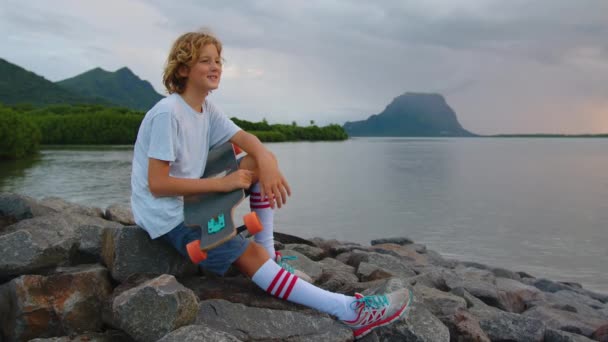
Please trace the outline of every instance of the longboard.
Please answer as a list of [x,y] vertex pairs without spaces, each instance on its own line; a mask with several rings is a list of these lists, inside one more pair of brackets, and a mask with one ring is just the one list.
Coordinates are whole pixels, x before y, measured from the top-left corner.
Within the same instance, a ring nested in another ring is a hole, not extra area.
[[[245,199],[245,190],[237,189],[227,193],[207,193],[189,196],[184,196],[184,224],[192,229],[200,229],[202,239],[190,242],[187,247],[188,253],[193,262],[198,263],[206,259],[206,252],[223,244],[245,230],[254,234],[264,229],[254,211],[244,216],[244,226],[237,226],[234,219],[235,208]],[[224,177],[238,170],[239,166],[236,157],[235,148],[229,141],[209,151],[206,166],[202,178],[215,178]]]

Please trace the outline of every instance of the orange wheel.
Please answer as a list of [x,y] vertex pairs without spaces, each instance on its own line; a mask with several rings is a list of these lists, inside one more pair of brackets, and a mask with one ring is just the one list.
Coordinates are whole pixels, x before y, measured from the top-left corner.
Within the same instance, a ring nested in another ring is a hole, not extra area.
[[263,227],[256,213],[254,212],[250,212],[244,216],[244,222],[247,229],[249,233],[253,235],[258,233],[262,231]]
[[193,263],[197,264],[203,261],[207,258],[207,254],[206,251],[202,251],[200,248],[200,240],[196,240],[187,244],[187,251],[190,258]]
[[233,144],[233,148],[235,153],[235,155],[239,155],[239,154],[244,151],[238,146],[239,145]]

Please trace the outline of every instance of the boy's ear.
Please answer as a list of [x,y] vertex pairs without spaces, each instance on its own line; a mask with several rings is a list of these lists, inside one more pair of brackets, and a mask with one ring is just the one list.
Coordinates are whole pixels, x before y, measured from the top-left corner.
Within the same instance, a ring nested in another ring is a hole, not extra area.
[[189,67],[185,65],[181,65],[178,69],[178,72],[179,76],[184,77],[182,78],[187,78],[188,76],[189,71]]

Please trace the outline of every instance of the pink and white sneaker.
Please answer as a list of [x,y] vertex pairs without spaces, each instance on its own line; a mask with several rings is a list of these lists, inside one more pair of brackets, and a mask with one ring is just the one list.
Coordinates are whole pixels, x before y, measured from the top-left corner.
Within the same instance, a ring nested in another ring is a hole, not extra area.
[[356,340],[366,335],[374,329],[378,327],[385,326],[400,318],[411,306],[413,299],[413,294],[411,290],[405,288],[388,294],[382,295],[364,296],[358,293],[355,294],[356,300],[350,305],[357,312],[357,318],[351,321],[341,321],[352,329]]

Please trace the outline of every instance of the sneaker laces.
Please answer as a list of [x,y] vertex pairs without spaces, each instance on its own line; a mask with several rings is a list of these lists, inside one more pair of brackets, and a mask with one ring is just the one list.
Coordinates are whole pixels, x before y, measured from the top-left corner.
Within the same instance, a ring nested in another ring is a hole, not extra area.
[[365,296],[357,299],[350,304],[352,309],[356,311],[361,306],[363,311],[376,309],[376,310],[390,305],[389,301],[386,295],[373,295],[369,296]]
[[295,270],[288,262],[288,261],[297,260],[297,256],[284,256],[278,252],[276,254],[276,261],[279,266],[284,269],[288,272],[292,274],[296,273],[295,272]]

